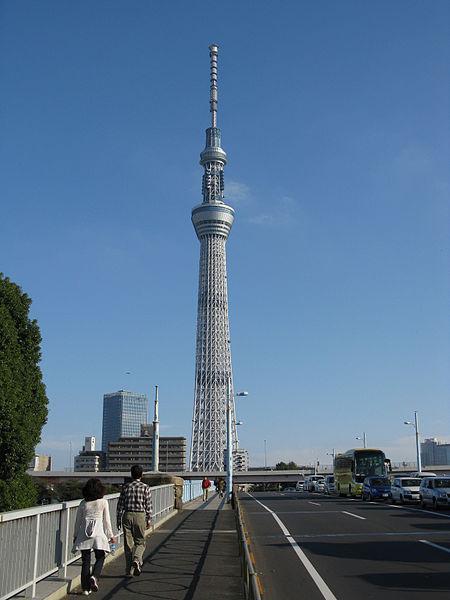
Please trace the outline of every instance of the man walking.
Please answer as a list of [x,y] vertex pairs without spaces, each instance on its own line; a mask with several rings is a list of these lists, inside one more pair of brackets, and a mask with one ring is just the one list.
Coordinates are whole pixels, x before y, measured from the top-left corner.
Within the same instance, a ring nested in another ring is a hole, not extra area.
[[137,576],[141,574],[143,558],[146,543],[145,536],[145,531],[150,525],[152,517],[152,501],[150,488],[141,481],[143,471],[141,465],[133,465],[131,469],[132,482],[123,487],[117,506],[117,528],[123,527],[124,533],[124,544],[126,564],[126,577]]
[[206,501],[208,498],[208,491],[211,485],[211,481],[205,476],[202,481],[203,501]]

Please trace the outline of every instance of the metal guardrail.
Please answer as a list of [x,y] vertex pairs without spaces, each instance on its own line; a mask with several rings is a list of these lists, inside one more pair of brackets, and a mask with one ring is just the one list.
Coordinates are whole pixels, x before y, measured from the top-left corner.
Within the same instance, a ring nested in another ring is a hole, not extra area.
[[234,490],[234,501],[238,535],[239,544],[241,559],[241,566],[244,583],[245,596],[247,600],[261,600],[261,595],[258,583],[257,573],[255,572],[248,545],[247,543],[245,530],[243,522],[240,504],[237,492]]
[[183,487],[183,494],[182,499],[183,503],[189,502],[197,498],[202,495],[201,480],[196,481],[185,481]]
[[[82,500],[75,500],[58,504],[34,507],[22,510],[0,513],[0,587],[0,600],[5,600],[31,587],[31,597],[36,597],[36,583],[57,572],[60,577],[67,578],[67,567],[81,557],[79,553],[75,555],[71,553],[74,526],[77,508]],[[174,510],[175,489],[173,484],[152,487],[153,526]],[[122,532],[116,531],[116,509],[120,493],[104,496],[108,500],[114,534],[118,540],[117,545],[122,545]],[[183,488],[183,499],[186,494],[187,502],[201,494],[201,488],[198,489],[198,482],[185,482]],[[5,568],[5,565],[13,565],[13,568]]]

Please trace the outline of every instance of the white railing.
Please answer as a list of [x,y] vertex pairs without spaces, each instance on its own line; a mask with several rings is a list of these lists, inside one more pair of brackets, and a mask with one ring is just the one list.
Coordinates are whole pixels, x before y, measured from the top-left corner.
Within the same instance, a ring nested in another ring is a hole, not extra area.
[[197,498],[202,495],[201,480],[193,480],[189,481],[185,481],[183,488],[183,498],[182,496],[183,503],[189,502]]
[[[0,600],[5,600],[31,587],[31,597],[36,597],[36,586],[37,582],[55,573],[67,579],[67,566],[79,559],[80,554],[71,554],[74,524],[77,508],[82,500],[76,500],[59,504],[35,507],[23,510],[0,513]],[[174,485],[170,484],[152,487],[153,526],[167,515],[174,511]],[[119,494],[112,494],[104,497],[108,500],[113,530],[118,540],[117,545],[122,545],[121,533],[116,530],[116,511]],[[183,491],[183,499],[186,503],[201,494],[200,482],[184,482]]]

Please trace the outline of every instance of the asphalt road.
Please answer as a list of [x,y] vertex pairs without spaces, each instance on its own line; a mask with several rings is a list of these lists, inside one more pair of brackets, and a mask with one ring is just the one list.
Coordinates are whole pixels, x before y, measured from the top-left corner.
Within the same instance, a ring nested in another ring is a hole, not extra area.
[[450,600],[450,511],[433,512],[416,507],[364,502],[357,500],[324,496],[319,494],[262,492],[250,495],[245,493],[240,494],[243,516],[250,540],[250,547],[258,572],[264,600],[367,600],[375,598],[385,600]]

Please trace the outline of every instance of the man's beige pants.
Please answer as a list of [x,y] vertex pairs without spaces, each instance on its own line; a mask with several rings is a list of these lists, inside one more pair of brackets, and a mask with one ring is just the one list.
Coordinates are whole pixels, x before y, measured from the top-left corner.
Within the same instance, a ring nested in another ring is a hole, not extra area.
[[146,543],[145,537],[146,523],[145,512],[125,512],[122,519],[122,523],[124,535],[124,545],[126,564],[126,573],[130,572],[133,561],[137,561],[141,566]]

